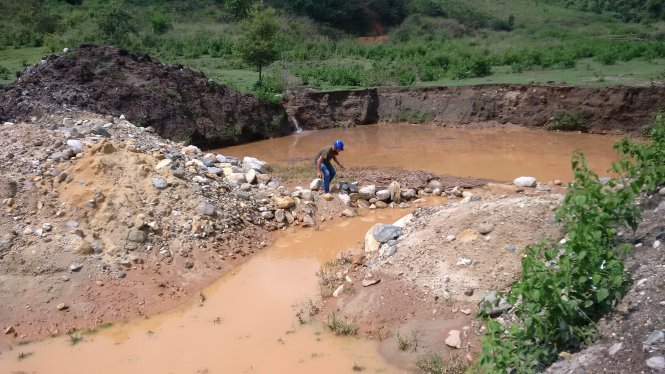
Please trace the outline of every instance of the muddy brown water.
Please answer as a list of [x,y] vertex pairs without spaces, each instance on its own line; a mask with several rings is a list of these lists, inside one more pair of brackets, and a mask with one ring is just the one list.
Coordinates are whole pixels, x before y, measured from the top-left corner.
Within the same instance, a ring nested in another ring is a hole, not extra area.
[[[333,336],[324,324],[313,320],[301,326],[295,313],[306,309],[310,300],[318,302],[316,270],[343,251],[361,248],[361,241],[366,231],[376,222],[391,223],[408,213],[405,209],[370,211],[364,216],[323,224],[320,230],[296,230],[287,233],[266,250],[251,259],[202,292],[208,297],[201,306],[197,298],[175,310],[145,319],[137,319],[86,335],[80,343],[71,346],[67,335],[15,347],[0,352],[0,372],[52,373],[352,373],[354,365],[364,368],[364,372],[398,373],[406,370],[391,365],[382,354],[379,342],[353,337]],[[568,179],[570,152],[578,148],[585,153],[596,170],[605,170],[614,156],[611,145],[617,138],[577,134],[565,134],[517,129],[461,130],[409,125],[381,125],[311,132],[220,150],[223,154],[241,157],[248,154],[275,163],[311,158],[319,148],[337,138],[344,139],[347,149],[340,160],[349,166],[388,166],[427,170],[435,173],[509,180],[519,175],[532,175],[542,180]],[[20,353],[29,354],[26,358],[18,359]]]
[[[354,364],[363,367],[365,372],[398,373],[405,370],[391,366],[381,354],[378,342],[355,337],[334,336],[323,323],[314,321],[301,325],[295,314],[302,309],[306,311],[310,300],[316,303],[319,298],[316,273],[324,263],[334,258],[341,252],[360,249],[365,232],[377,222],[392,223],[409,212],[395,208],[369,212],[364,216],[323,224],[320,230],[295,230],[278,239],[273,245],[203,291],[207,298],[201,306],[197,298],[181,308],[146,319],[138,319],[97,331],[90,335],[83,335],[83,341],[71,346],[68,335],[20,346],[0,352],[0,372],[51,373],[326,373],[352,372]],[[20,353],[31,354],[26,358],[18,360]]]
[[572,177],[570,163],[572,151],[579,150],[584,153],[591,167],[602,177],[617,155],[612,146],[619,138],[615,136],[588,134],[555,132],[522,128],[457,129],[436,127],[427,125],[381,124],[338,129],[307,131],[285,137],[250,143],[218,150],[223,154],[238,157],[250,155],[274,164],[284,165],[294,161],[311,160],[322,147],[329,145],[336,139],[343,139],[346,148],[338,158],[347,167],[395,167],[413,170],[423,170],[439,175],[447,174],[462,177],[486,178],[504,181],[510,181],[519,176],[532,176],[543,182],[555,180],[570,181]]

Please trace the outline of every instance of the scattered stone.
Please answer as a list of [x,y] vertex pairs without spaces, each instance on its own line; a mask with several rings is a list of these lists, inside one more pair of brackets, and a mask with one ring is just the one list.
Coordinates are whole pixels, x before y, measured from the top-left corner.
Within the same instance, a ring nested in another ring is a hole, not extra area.
[[152,183],[155,188],[159,190],[163,190],[167,188],[168,187],[168,183],[165,179],[161,177],[155,176],[156,177],[152,177]]
[[379,209],[384,209],[388,207],[388,204],[386,202],[382,201],[378,201],[375,203],[375,207]]
[[281,223],[282,221],[283,223],[286,218],[285,213],[283,209],[277,209],[274,214],[275,216],[276,221]]
[[69,270],[72,272],[76,272],[80,271],[83,267],[84,266],[80,263],[74,263],[69,266]]
[[273,213],[270,211],[265,211],[261,213],[261,216],[265,219],[273,219],[274,217]]
[[349,195],[343,194],[338,194],[338,197],[339,199],[344,205],[349,206],[351,202],[351,197],[350,199]]
[[216,212],[215,206],[205,201],[200,203],[199,204],[196,209],[197,213],[201,215],[210,216],[214,216]]
[[356,215],[354,211],[351,209],[347,208],[341,212],[341,215],[347,217],[354,217]]
[[194,263],[190,261],[186,261],[188,262],[185,262],[184,267],[187,269],[192,269],[194,267]]
[[478,301],[479,310],[483,313],[493,317],[495,317],[510,309],[511,305],[503,298],[499,299],[495,291],[490,291],[481,296],[479,303]]
[[128,233],[127,240],[131,242],[138,243],[142,243],[146,242],[148,237],[148,233],[146,231],[137,229],[130,229]]
[[381,201],[386,201],[390,199],[391,195],[391,194],[390,190],[386,189],[387,190],[380,190],[376,192],[376,198]]
[[155,170],[159,170],[163,168],[168,167],[172,164],[172,160],[167,158],[160,161],[159,161],[155,167]]
[[318,191],[322,186],[323,180],[318,178],[317,178],[313,180],[312,181],[310,184],[310,190],[314,191]]
[[653,247],[654,249],[659,248],[661,246],[661,242],[660,240],[656,240],[655,242],[654,240]]
[[457,262],[456,263],[457,266],[467,266],[472,264],[472,260],[467,258],[458,258]]
[[646,365],[650,368],[658,371],[662,371],[665,370],[665,357],[661,356],[655,356],[657,357],[652,357],[646,360]]
[[183,147],[181,150],[182,153],[188,155],[194,155],[202,153],[200,149],[197,147],[193,145],[188,145],[190,146]]
[[377,278],[366,278],[361,281],[363,287],[368,287],[379,283],[381,279]]
[[364,187],[359,190],[360,195],[363,199],[368,200],[374,197],[375,197],[376,191],[376,186],[374,185],[370,185]]
[[243,171],[247,172],[252,169],[260,173],[264,174],[268,172],[268,165],[266,162],[250,157],[245,157],[243,160],[243,166],[242,164]]
[[665,196],[665,187],[661,187],[663,188],[660,188],[658,193],[662,196]]
[[290,197],[286,196],[274,196],[273,199],[277,208],[280,209],[288,209],[294,207],[296,204],[294,199]]
[[257,176],[258,174],[256,170],[252,169],[249,169],[245,174],[245,176],[247,183],[252,184],[256,182],[257,180]]
[[86,241],[81,241],[75,248],[75,253],[85,255],[93,254],[94,253],[94,249],[90,243]]
[[608,352],[610,356],[612,356],[616,354],[622,347],[622,343],[615,343],[609,348]]
[[452,242],[452,241],[456,240],[456,236],[454,235],[448,235],[447,234],[446,239],[448,242]]
[[6,328],[4,334],[6,335],[15,333],[15,329],[14,329],[13,325],[10,325],[10,326]]
[[85,149],[83,144],[81,141],[74,139],[69,139],[71,140],[67,140],[67,146],[76,154],[82,153]]
[[391,240],[397,239],[398,237],[402,235],[402,228],[398,226],[382,224],[378,224],[380,225],[373,227],[372,234],[376,240],[382,243],[385,243]]
[[445,340],[445,344],[453,348],[459,349],[461,348],[461,344],[460,331],[458,330],[450,330],[446,339]]
[[245,174],[241,173],[231,173],[226,177],[229,182],[234,183],[238,185],[240,185],[244,183],[247,183],[247,180]]
[[63,303],[58,303],[56,307],[57,310],[62,311],[66,310],[70,307],[67,304]]
[[401,209],[405,209],[410,208],[410,205],[406,203],[402,202],[401,204],[400,202],[399,208]]
[[471,314],[471,309],[465,308],[467,309],[460,309],[460,311],[462,314],[469,315]]
[[344,289],[344,285],[342,284],[333,292],[332,296],[336,298],[340,296],[339,295]]
[[646,351],[652,345],[659,342],[661,343],[665,342],[665,333],[661,330],[654,330],[647,338],[643,343],[643,347]]
[[478,229],[478,232],[483,235],[486,235],[492,232],[494,228],[492,225],[488,224],[481,224]]
[[464,295],[468,296],[472,296],[474,293],[474,288],[470,287],[465,290]]
[[516,178],[513,182],[513,184],[518,187],[535,187],[537,183],[537,179],[533,177],[524,176]]

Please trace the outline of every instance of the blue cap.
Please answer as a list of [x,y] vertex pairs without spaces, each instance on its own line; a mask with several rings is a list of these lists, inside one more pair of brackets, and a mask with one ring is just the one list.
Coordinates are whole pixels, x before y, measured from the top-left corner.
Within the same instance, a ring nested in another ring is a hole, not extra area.
[[336,140],[333,144],[334,147],[340,150],[344,150],[344,145],[342,141],[340,140]]

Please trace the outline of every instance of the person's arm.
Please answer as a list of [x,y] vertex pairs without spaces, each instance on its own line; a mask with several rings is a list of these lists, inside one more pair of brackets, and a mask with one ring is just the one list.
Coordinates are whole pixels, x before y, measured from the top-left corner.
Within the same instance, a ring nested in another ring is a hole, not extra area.
[[338,161],[336,157],[331,158],[341,167],[339,168],[344,168],[344,166]]
[[322,177],[322,173],[321,168],[320,168],[323,157],[322,156],[318,158],[316,164],[318,178],[321,179]]

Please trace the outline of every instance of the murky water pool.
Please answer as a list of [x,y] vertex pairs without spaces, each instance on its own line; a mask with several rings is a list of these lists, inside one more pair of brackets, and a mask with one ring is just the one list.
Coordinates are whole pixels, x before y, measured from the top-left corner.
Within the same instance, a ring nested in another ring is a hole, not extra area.
[[300,160],[312,160],[321,148],[332,144],[335,139],[343,139],[345,147],[339,158],[346,167],[374,166],[424,170],[440,175],[446,174],[464,177],[474,177],[510,181],[519,176],[533,176],[542,181],[559,180],[570,181],[572,177],[570,163],[572,151],[579,150],[584,153],[591,167],[602,177],[616,156],[613,145],[619,138],[615,136],[556,132],[519,128],[455,129],[425,125],[381,124],[342,129],[307,131],[285,137],[255,142],[223,149],[222,154],[238,157],[250,155],[274,164],[284,164]]
[[[358,249],[365,232],[376,222],[394,222],[406,213],[403,209],[372,211],[364,216],[322,225],[320,230],[298,230],[278,239],[270,248],[257,255],[205,290],[206,300],[202,305],[197,298],[184,307],[146,319],[139,319],[103,329],[92,335],[85,335],[82,342],[72,346],[67,335],[21,346],[0,353],[0,372],[8,373],[222,373],[350,373],[356,364],[369,373],[398,373],[404,371],[390,366],[381,355],[377,343],[359,338],[333,336],[323,324],[314,321],[301,326],[296,315],[301,309],[306,312],[310,300],[316,303],[319,297],[316,272],[325,262],[335,258],[340,251]],[[20,353],[32,354],[21,360],[17,359]]]

